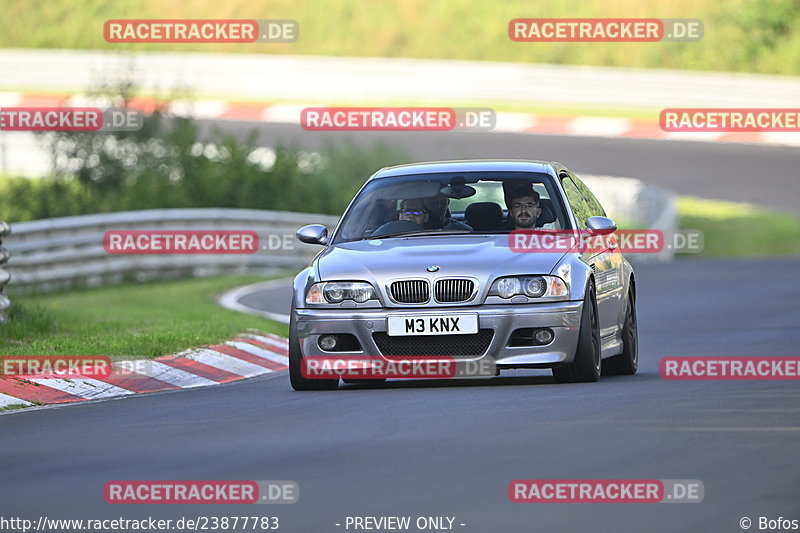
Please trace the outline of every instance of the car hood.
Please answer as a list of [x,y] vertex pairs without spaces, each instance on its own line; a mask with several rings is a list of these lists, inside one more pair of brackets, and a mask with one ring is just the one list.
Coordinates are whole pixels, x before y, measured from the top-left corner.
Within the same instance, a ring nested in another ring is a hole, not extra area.
[[[316,258],[320,281],[347,280],[362,280],[382,285],[391,279],[406,278],[435,278],[455,276],[476,277],[482,286],[499,276],[523,274],[549,274],[565,254],[561,252],[553,253],[521,253],[512,251],[508,244],[508,234],[496,235],[466,235],[394,238],[356,241],[329,247]],[[428,267],[438,267],[437,272],[427,272]]]

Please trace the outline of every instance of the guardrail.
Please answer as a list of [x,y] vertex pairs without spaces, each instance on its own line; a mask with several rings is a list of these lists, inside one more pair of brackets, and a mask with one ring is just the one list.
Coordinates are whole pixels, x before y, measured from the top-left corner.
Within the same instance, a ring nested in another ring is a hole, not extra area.
[[[321,249],[317,246],[301,243],[294,238],[296,230],[309,223],[321,223],[332,229],[339,220],[336,216],[265,210],[210,208],[206,209],[163,209],[99,214],[48,219],[14,224],[14,232],[6,241],[8,249],[14,256],[14,262],[8,268],[17,288],[34,288],[38,291],[66,289],[76,286],[93,286],[122,282],[229,274],[262,273],[300,269]],[[253,254],[148,254],[128,255],[108,254],[103,245],[103,237],[108,230],[231,230],[253,230],[258,234],[262,249]],[[595,193],[611,217],[623,221],[630,227],[673,231],[678,225],[672,193],[645,185],[637,179],[580,175]],[[673,252],[666,250],[655,254],[639,254],[632,259],[639,261],[669,261]],[[0,287],[7,281],[9,274],[0,270]],[[0,314],[7,305],[7,299],[0,294]],[[7,260],[8,255],[4,250],[0,255],[0,264]]]
[[[206,209],[165,209],[99,214],[48,219],[14,224],[14,232],[6,245],[15,258],[9,269],[14,278],[14,288],[34,288],[38,291],[67,289],[76,286],[95,286],[130,281],[141,281],[227,274],[263,273],[303,268],[318,251],[320,247],[301,243],[294,238],[295,231],[308,223],[322,223],[332,229],[339,218],[334,216],[262,210],[210,208]],[[172,254],[120,255],[107,253],[103,245],[104,234],[111,230],[251,230],[258,234],[262,249],[252,254],[204,254],[184,255]]]
[[[9,272],[0,267],[0,323],[5,322],[7,318],[6,312],[10,305],[10,302],[8,298],[4,293],[4,287],[10,280],[10,276]],[[11,232],[11,228],[7,223],[0,221],[0,266],[6,263],[10,257],[9,253],[2,245],[3,237],[8,236]]]

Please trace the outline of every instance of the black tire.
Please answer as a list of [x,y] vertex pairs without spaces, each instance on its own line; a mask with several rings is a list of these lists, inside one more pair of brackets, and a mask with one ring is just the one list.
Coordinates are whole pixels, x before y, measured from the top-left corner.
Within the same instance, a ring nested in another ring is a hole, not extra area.
[[380,379],[344,379],[343,377],[342,381],[347,384],[362,384],[371,385],[375,386],[380,385],[386,382],[386,378]]
[[623,350],[622,354],[610,358],[604,361],[603,370],[603,375],[632,375],[636,373],[638,369],[638,330],[636,312],[635,294],[632,287],[627,299],[625,319],[622,332]]
[[553,375],[558,383],[595,382],[599,380],[601,374],[602,364],[600,346],[599,322],[597,311],[594,285],[590,284],[586,291],[582,311],[579,338],[573,363],[553,368]]
[[296,331],[294,312],[292,312],[292,317],[290,321],[289,346],[289,368],[290,382],[293,389],[297,391],[320,390],[333,390],[338,387],[339,379],[308,379],[302,376],[301,368],[302,362],[302,355]]

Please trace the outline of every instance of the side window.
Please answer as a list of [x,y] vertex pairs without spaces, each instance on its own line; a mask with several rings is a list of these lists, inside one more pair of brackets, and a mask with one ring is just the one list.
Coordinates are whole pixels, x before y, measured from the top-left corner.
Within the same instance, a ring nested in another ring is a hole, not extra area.
[[574,176],[571,176],[586,201],[592,216],[607,216],[602,206],[587,186],[581,180]]
[[565,191],[569,205],[575,216],[579,225],[580,229],[585,229],[585,223],[586,219],[592,216],[591,211],[583,196],[575,183],[569,178],[567,177],[562,179],[562,185]]

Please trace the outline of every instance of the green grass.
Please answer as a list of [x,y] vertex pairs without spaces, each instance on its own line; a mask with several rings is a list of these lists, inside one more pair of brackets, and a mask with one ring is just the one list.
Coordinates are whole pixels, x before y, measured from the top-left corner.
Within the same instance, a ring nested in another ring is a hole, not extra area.
[[[17,410],[26,408],[31,406],[23,404],[11,404],[13,405],[9,405],[1,407],[0,408],[0,412],[7,411]],[[32,402],[34,406],[35,405],[44,405],[38,402]]]
[[288,327],[266,319],[223,309],[215,301],[215,296],[233,287],[265,280],[264,276],[229,276],[221,277],[75,290],[71,292],[39,295],[11,295],[10,323],[0,325],[0,355],[100,355],[129,357],[154,357],[225,340],[250,327],[287,336]]
[[745,257],[791,255],[800,255],[800,218],[790,214],[771,211],[747,204],[680,196],[678,200],[679,228],[684,229],[698,229],[704,233],[704,251],[698,254],[685,254],[677,256],[682,258],[701,257]]
[[[117,50],[152,50],[460,59],[542,63],[750,72],[800,75],[800,4],[795,0],[593,0],[523,2],[519,0],[451,0],[438,2],[427,0],[380,0],[366,3],[353,0],[192,0],[171,3],[160,0],[55,0],[33,3],[28,0],[5,0],[0,25],[0,48],[63,48]],[[511,18],[555,18],[559,17],[627,17],[701,18],[704,22],[704,38],[697,42],[675,43],[515,43],[508,38],[507,25]],[[207,18],[270,19],[296,19],[300,26],[299,40],[290,44],[109,44],[102,38],[103,23],[110,18],[144,19]]]

